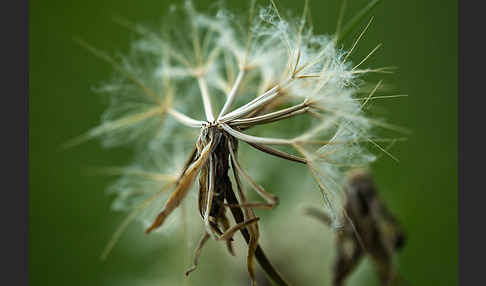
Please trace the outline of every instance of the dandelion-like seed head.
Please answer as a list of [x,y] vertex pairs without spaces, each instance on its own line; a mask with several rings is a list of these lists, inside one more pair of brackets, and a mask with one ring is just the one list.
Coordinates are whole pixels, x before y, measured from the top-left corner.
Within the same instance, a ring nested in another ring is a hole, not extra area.
[[[199,13],[188,0],[180,18],[177,9],[170,9],[177,17],[177,22],[156,32],[120,19],[120,23],[140,35],[140,39],[134,43],[130,56],[117,61],[88,46],[92,51],[112,64],[121,76],[101,90],[111,95],[110,106],[103,116],[103,123],[77,140],[101,137],[106,147],[135,142],[139,154],[135,163],[127,168],[111,170],[123,175],[111,189],[117,196],[112,207],[132,211],[129,220],[139,216],[147,224],[147,233],[159,228],[191,191],[196,190],[198,194],[198,209],[204,224],[204,234],[198,247],[193,267],[187,273],[195,269],[199,252],[208,238],[224,241],[232,254],[232,236],[240,230],[248,243],[248,269],[250,276],[254,281],[253,258],[260,263],[271,279],[282,285],[285,281],[271,265],[259,245],[258,217],[254,214],[253,208],[274,208],[278,202],[277,195],[269,192],[248,174],[245,168],[259,168],[258,161],[249,166],[242,166],[238,159],[239,144],[247,144],[254,148],[254,152],[263,152],[307,166],[323,196],[323,201],[337,228],[343,220],[342,196],[346,170],[358,166],[365,166],[376,158],[364,146],[373,141],[371,133],[373,126],[387,127],[386,123],[368,118],[363,108],[380,84],[365,98],[356,97],[363,82],[362,75],[368,72],[385,71],[378,69],[361,69],[362,62],[354,66],[348,57],[355,47],[345,51],[340,47],[338,35],[315,35],[307,22],[307,5],[301,17],[290,20],[284,19],[275,6],[257,7],[253,0],[247,18],[238,17],[221,8],[213,15]],[[246,188],[255,190],[264,200],[250,203],[246,196]],[[230,225],[229,215],[234,217],[236,224]]]

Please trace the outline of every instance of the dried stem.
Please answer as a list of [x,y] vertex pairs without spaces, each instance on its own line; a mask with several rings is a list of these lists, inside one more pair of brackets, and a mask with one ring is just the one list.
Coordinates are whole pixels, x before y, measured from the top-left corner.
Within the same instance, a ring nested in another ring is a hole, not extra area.
[[196,120],[192,118],[191,118],[184,114],[174,109],[170,108],[167,111],[167,113],[171,115],[177,120],[184,125],[188,126],[189,127],[194,127],[199,128],[203,126],[203,121]]
[[[219,121],[221,122],[225,122],[241,117],[241,116],[249,113],[248,109],[253,107],[256,104],[266,98],[273,95],[278,94],[279,88],[280,90],[280,85],[277,84],[272,88],[248,103],[244,105],[221,117]],[[250,110],[254,110],[256,108],[254,108]]]
[[226,114],[229,110],[232,104],[233,103],[245,73],[244,69],[240,69],[240,70],[237,77],[232,89],[231,90],[223,107],[218,117],[218,119],[219,119]]
[[220,124],[221,127],[227,132],[231,135],[243,141],[248,142],[260,144],[270,144],[285,145],[289,145],[294,143],[293,141],[288,139],[272,138],[260,137],[249,135],[239,132],[225,124]]
[[230,122],[230,125],[233,126],[256,124],[263,122],[268,122],[273,119],[278,119],[283,116],[303,109],[307,107],[308,106],[308,102],[307,100],[302,103],[288,108],[287,108],[273,112],[262,115],[249,118],[235,119]]
[[304,158],[300,157],[272,148],[268,146],[258,144],[249,142],[245,142],[255,148],[259,150],[274,156],[296,162],[304,164],[307,164],[307,160]]
[[201,75],[197,77],[198,81],[198,82],[204,107],[206,117],[207,121],[212,122],[214,121],[214,117],[213,113],[212,106],[206,82],[202,75]]

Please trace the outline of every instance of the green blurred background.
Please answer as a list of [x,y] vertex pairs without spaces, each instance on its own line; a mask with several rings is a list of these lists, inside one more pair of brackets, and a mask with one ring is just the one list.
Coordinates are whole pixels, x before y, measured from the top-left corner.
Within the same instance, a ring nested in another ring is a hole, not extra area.
[[[60,147],[64,142],[97,125],[107,102],[91,89],[112,75],[112,68],[76,44],[72,39],[78,37],[111,54],[126,52],[135,35],[111,20],[115,16],[121,16],[129,20],[150,25],[158,23],[171,4],[180,1],[67,1],[46,0],[30,2],[30,202],[30,285],[174,285],[173,282],[162,283],[164,274],[175,270],[180,277],[184,266],[168,260],[176,243],[167,241],[167,236],[142,236],[140,227],[132,227],[105,263],[99,261],[99,255],[116,226],[124,215],[110,211],[111,198],[103,191],[115,178],[85,175],[85,170],[91,167],[128,164],[133,153],[131,148],[103,149],[96,140],[63,152]],[[458,285],[457,156],[457,1],[404,1],[383,1],[373,12],[375,19],[353,58],[356,62],[379,43],[385,44],[370,61],[369,66],[398,66],[397,73],[382,77],[400,93],[410,95],[405,98],[376,102],[378,112],[390,122],[410,128],[413,132],[408,141],[399,143],[390,151],[401,160],[397,163],[384,156],[373,165],[380,194],[402,223],[408,235],[407,246],[398,256],[399,272],[412,285]],[[314,1],[310,2],[312,21],[317,33],[331,33],[335,30],[340,1]],[[279,0],[280,7],[300,13],[303,4],[298,1]],[[349,18],[368,1],[350,0],[345,19]],[[228,5],[245,14],[247,6],[246,1],[229,1]],[[157,274],[161,280],[147,281],[153,264],[161,266]],[[372,268],[365,265],[358,268],[364,277],[373,277]],[[212,1],[196,1],[196,7],[204,10]],[[377,285],[376,279],[370,278],[361,284]],[[320,265],[308,265],[317,272],[324,271]],[[288,225],[281,225],[282,232],[292,232]],[[146,282],[129,282],[125,277]],[[215,269],[203,268],[198,272],[211,271]],[[207,263],[212,257],[203,256]]]

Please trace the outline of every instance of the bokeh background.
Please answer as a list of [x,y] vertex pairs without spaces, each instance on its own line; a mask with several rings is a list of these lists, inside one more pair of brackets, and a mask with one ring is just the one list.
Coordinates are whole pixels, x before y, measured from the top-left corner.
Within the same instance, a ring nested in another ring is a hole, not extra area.
[[[194,242],[190,239],[181,239],[181,233],[144,236],[140,225],[134,224],[122,238],[106,262],[100,262],[99,257],[106,243],[124,215],[110,210],[111,197],[103,191],[115,178],[89,175],[89,167],[121,165],[129,163],[134,151],[129,148],[103,149],[97,140],[65,151],[60,148],[63,143],[97,125],[107,102],[91,89],[112,75],[112,68],[75,43],[72,37],[78,37],[111,54],[127,52],[135,35],[113,21],[113,16],[121,16],[131,21],[156,26],[174,1],[139,1],[105,0],[67,1],[45,0],[30,2],[30,154],[30,257],[29,268],[31,285],[184,285],[248,285],[244,262],[244,249],[239,250],[237,258],[227,257],[221,244],[211,243],[201,257],[201,268],[188,280],[183,280],[183,271],[188,264]],[[399,164],[383,155],[372,167],[380,194],[399,219],[407,233],[408,239],[404,250],[396,256],[400,274],[411,285],[458,285],[457,156],[457,46],[457,1],[410,0],[406,1],[382,1],[373,12],[375,19],[352,59],[357,62],[378,43],[385,44],[367,64],[371,66],[398,66],[397,73],[381,77],[399,93],[410,95],[405,98],[374,102],[375,111],[395,124],[407,127],[413,131],[407,141],[396,144],[390,151],[400,159]],[[330,276],[329,264],[332,259],[332,234],[323,226],[306,227],[312,220],[298,219],[297,203],[319,198],[317,190],[273,191],[281,196],[281,205],[270,214],[263,214],[263,244],[268,246],[269,255],[288,274],[304,285],[324,285],[326,277]],[[340,1],[329,0],[321,1],[309,1],[313,23],[316,33],[331,33],[335,31]],[[349,280],[352,285],[379,285],[372,264],[365,260]],[[295,172],[295,178],[262,182],[269,190],[277,189],[287,181],[308,179]],[[304,4],[298,1],[279,0],[280,7],[300,13]],[[349,18],[368,1],[350,0],[344,20]],[[248,4],[243,1],[228,1],[227,5],[245,14]],[[213,1],[196,1],[196,7],[203,10]],[[192,230],[193,237],[197,239],[197,230]]]

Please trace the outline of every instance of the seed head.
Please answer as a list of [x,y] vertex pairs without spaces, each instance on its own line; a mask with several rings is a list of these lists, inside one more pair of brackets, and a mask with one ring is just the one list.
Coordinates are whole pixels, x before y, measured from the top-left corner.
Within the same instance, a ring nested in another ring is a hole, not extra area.
[[[367,116],[364,107],[380,86],[381,82],[366,97],[358,97],[364,84],[363,75],[370,72],[387,72],[387,69],[361,68],[368,57],[355,66],[349,58],[356,45],[347,51],[341,48],[340,35],[315,35],[307,20],[307,5],[301,17],[284,19],[273,3],[267,7],[256,7],[253,0],[248,17],[240,18],[223,9],[212,15],[199,13],[188,0],[182,10],[172,9],[177,21],[156,31],[120,20],[122,24],[141,36],[133,45],[131,55],[117,61],[86,45],[92,51],[113,65],[120,77],[102,88],[102,92],[110,94],[111,104],[103,116],[103,123],[74,142],[99,136],[107,147],[136,142],[138,155],[132,167],[112,170],[122,175],[112,189],[117,195],[113,208],[132,210],[129,220],[139,216],[147,225],[147,233],[161,228],[165,221],[191,191],[199,177],[199,211],[204,222],[205,230],[194,261],[194,270],[199,253],[208,237],[225,241],[230,251],[233,233],[240,231],[248,242],[248,272],[254,281],[253,260],[254,256],[272,279],[280,284],[284,281],[269,263],[258,243],[258,218],[252,210],[257,207],[272,208],[278,204],[278,197],[270,193],[246,172],[244,168],[259,169],[258,160],[265,160],[265,156],[255,157],[251,166],[242,166],[238,159],[239,144],[246,144],[255,148],[254,152],[262,152],[305,165],[316,181],[334,225],[339,226],[342,221],[345,173],[348,169],[369,164],[376,158],[366,149],[370,142],[386,152],[373,138],[371,131],[374,126],[389,128],[393,126]],[[246,197],[246,185],[255,190],[262,198],[263,202],[249,202]],[[229,225],[227,210],[231,212],[236,222],[233,226]],[[260,168],[259,173],[264,175],[266,170]]]

